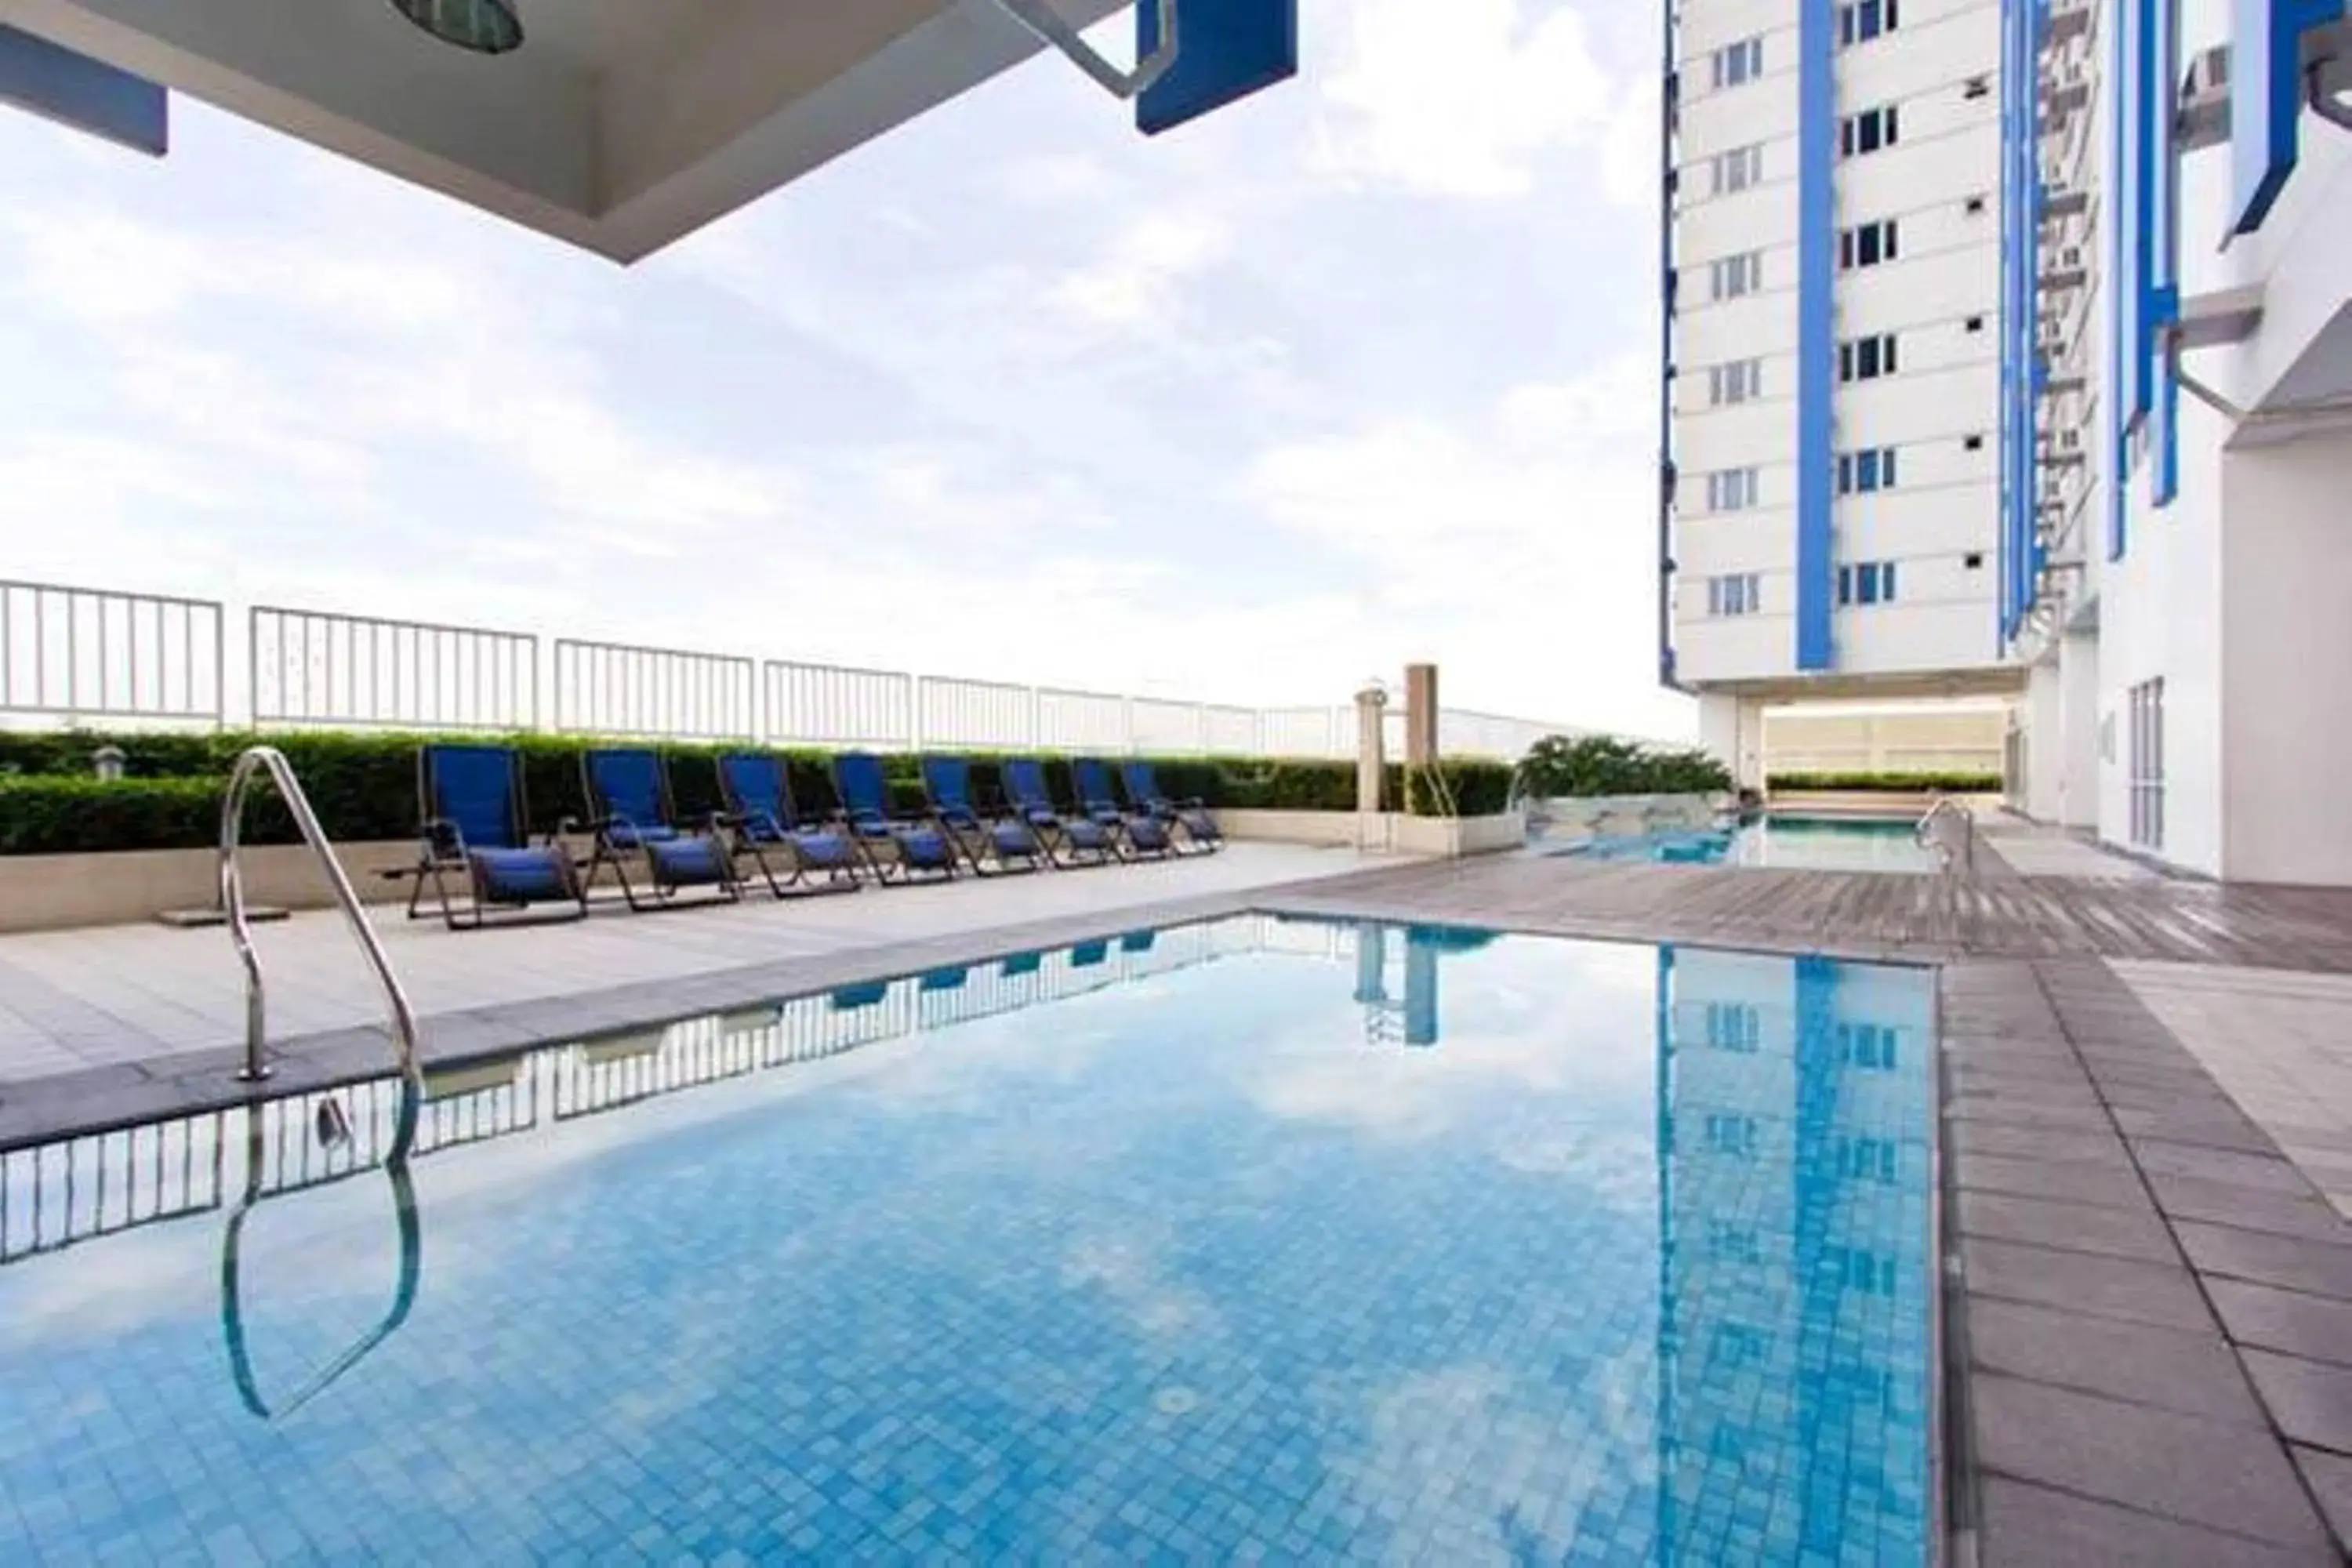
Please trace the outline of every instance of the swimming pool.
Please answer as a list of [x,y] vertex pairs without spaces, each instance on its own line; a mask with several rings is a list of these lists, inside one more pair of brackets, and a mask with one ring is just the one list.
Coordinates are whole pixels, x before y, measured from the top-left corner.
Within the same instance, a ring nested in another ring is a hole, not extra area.
[[1885,872],[1925,873],[1938,869],[1933,855],[1916,841],[1914,822],[1774,816],[1733,828],[1663,831],[1633,837],[1599,838],[1568,852],[1584,858]]
[[0,1560],[190,1554],[285,1560],[987,1556],[1088,1561],[1268,1554],[1492,1562],[1927,1562],[1930,1531],[1932,979],[1924,970],[1250,917],[1036,953],[542,1051],[442,1079],[414,1118],[414,1158],[384,1168],[404,1098],[390,1081],[340,1093],[350,1135],[322,1141],[318,1095],[0,1157]]

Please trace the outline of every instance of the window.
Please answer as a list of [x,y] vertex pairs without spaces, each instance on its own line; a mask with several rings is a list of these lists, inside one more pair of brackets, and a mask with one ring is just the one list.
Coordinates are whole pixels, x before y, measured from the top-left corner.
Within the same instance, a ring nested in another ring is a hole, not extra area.
[[1839,346],[1839,374],[1842,383],[1864,381],[1895,374],[1897,368],[1896,338],[1893,333],[1843,342]]
[[1762,145],[1759,142],[1716,154],[1711,161],[1714,193],[1721,195],[1740,191],[1762,183]]
[[1895,450],[1890,447],[1839,454],[1836,462],[1836,487],[1838,495],[1867,493],[1895,487],[1896,466]]
[[1898,236],[1896,220],[1889,218],[1843,230],[1839,237],[1840,268],[1845,270],[1871,267],[1898,258]]
[[1899,134],[1897,106],[1887,104],[1850,116],[1842,121],[1840,130],[1841,155],[1849,158],[1866,154],[1896,144]]
[[1842,565],[1837,568],[1837,603],[1842,608],[1893,602],[1896,596],[1896,563],[1864,563]]
[[1756,614],[1760,611],[1760,578],[1757,573],[1712,576],[1708,580],[1708,615],[1715,616],[1734,616]]
[[1717,512],[1747,510],[1758,505],[1759,488],[1758,470],[1753,467],[1709,472],[1706,476],[1707,510]]
[[2161,851],[2165,842],[2164,682],[2161,678],[2137,685],[2130,689],[2128,716],[2129,772],[2128,778],[2130,842],[2138,847]]
[[1713,86],[1719,89],[1739,86],[1758,79],[1762,73],[1762,40],[1759,35],[1715,49],[1712,58]]
[[1756,1005],[1743,1004],[1711,1002],[1706,1004],[1705,1012],[1706,1041],[1708,1047],[1742,1054],[1753,1054],[1759,1050],[1761,1040],[1760,1011]]
[[1850,0],[1839,7],[1840,43],[1842,47],[1852,47],[1895,30],[1898,24],[1897,0]]
[[1709,405],[1720,406],[1744,403],[1760,395],[1760,360],[1748,359],[1707,367]]
[[1708,266],[1711,298],[1719,300],[1740,297],[1755,291],[1760,287],[1760,252],[1748,252],[1711,261]]

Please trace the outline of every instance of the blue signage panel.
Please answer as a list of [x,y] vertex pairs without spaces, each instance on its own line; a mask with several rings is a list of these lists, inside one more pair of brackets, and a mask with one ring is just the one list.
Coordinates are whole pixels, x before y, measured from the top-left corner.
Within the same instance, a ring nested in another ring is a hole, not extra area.
[[[1298,0],[1181,0],[1178,9],[1179,51],[1172,68],[1137,99],[1137,124],[1145,134],[1156,134],[1186,123],[1296,75],[1299,65]],[[1139,25],[1138,58],[1147,58],[1158,48],[1160,40],[1158,7],[1153,0],[1140,0],[1136,8]]]
[[168,94],[163,87],[65,48],[36,35],[0,24],[0,103],[7,103],[139,152],[161,157],[168,149]]
[[1838,132],[1834,53],[1837,47],[1833,0],[1801,0],[1799,10],[1799,230],[1795,608],[1796,667],[1802,671],[1825,671],[1834,667],[1832,498],[1836,346],[1833,289],[1836,262],[1835,163]]

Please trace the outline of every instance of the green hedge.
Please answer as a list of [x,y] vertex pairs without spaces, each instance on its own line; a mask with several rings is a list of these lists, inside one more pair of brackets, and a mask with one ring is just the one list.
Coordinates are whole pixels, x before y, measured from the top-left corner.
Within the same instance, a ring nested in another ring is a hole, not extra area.
[[[222,784],[211,778],[147,778],[109,784],[89,778],[0,776],[0,856],[130,849],[199,848],[218,844]],[[272,838],[291,833],[291,825],[271,800],[268,805],[275,824],[264,822],[261,809],[255,812],[255,826],[277,830],[253,836]]]
[[1999,794],[2005,784],[1999,773],[1914,772],[1848,772],[1844,773],[1791,773],[1772,774],[1768,781],[1770,790],[1795,792],[1855,792]]

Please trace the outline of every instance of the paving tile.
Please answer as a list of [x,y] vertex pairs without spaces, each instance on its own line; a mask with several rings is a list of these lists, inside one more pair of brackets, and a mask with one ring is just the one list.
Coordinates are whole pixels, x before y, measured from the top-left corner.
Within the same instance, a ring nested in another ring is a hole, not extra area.
[[2187,1268],[1973,1237],[1961,1242],[1966,1287],[1971,1298],[1981,1296],[2049,1305],[2130,1321],[2203,1332],[2218,1331]]
[[1946,1114],[1956,1119],[1986,1121],[2021,1126],[2035,1126],[2078,1131],[2105,1131],[2113,1127],[2108,1112],[2093,1101],[2076,1104],[2044,1105],[2031,1099],[2000,1099],[1980,1096],[1947,1100]]
[[2217,1113],[2200,1114],[2184,1111],[2155,1110],[2117,1107],[2111,1111],[2115,1124],[2128,1140],[2154,1140],[2261,1155],[2275,1153],[2277,1144],[2259,1125],[2234,1108]]
[[2281,1430],[2296,1441],[2352,1457],[2352,1368],[2258,1349],[2243,1351],[2245,1368]]
[[2204,1222],[2250,1230],[2322,1240],[2352,1241],[2352,1228],[2329,1205],[2316,1197],[2266,1190],[2158,1172],[2146,1176],[2160,1209],[2171,1219]]
[[2197,1223],[2182,1223],[2174,1228],[2191,1262],[2202,1272],[2341,1299],[2352,1300],[2352,1247],[2294,1237],[2284,1237]]
[[1958,1202],[1959,1227],[1966,1234],[2062,1249],[2171,1264],[2179,1261],[2179,1252],[2152,1203],[2144,1202],[2141,1210],[1999,1194],[1962,1192]]
[[2150,1202],[2146,1186],[2129,1167],[2117,1168],[2074,1162],[1979,1153],[1964,1145],[1957,1150],[1948,1168],[1953,1184],[1963,1189],[2004,1193],[2031,1197],[2064,1197],[2067,1201],[2137,1210]]
[[2352,1365],[2352,1302],[2217,1277],[2205,1279],[2205,1287],[2229,1336],[2242,1345],[2258,1346],[2311,1359]]
[[2309,1196],[2313,1187],[2308,1178],[2273,1151],[2252,1154],[2156,1140],[2138,1140],[2133,1144],[2133,1155],[2142,1168],[2152,1175],[2158,1173],[2199,1178],[2300,1196]]
[[2243,1426],[2260,1426],[2263,1418],[2236,1357],[2221,1336],[2145,1326],[2054,1308],[1978,1298],[1968,1303],[1966,1331],[1971,1359],[1989,1371]]
[[2242,1427],[1998,1375],[1977,1378],[1969,1394],[1979,1456],[1987,1468],[2019,1480],[2048,1486],[2175,1520],[2303,1550],[2325,1540],[2323,1528],[2282,1449],[2271,1441],[2251,1441]]
[[2053,1163],[2088,1163],[2128,1171],[2130,1163],[2120,1136],[2112,1132],[2076,1132],[1969,1120],[1950,1121],[1946,1131],[1955,1151],[1969,1154],[2029,1158]]
[[2290,1450],[2333,1532],[2338,1549],[2352,1556],[2352,1458],[2295,1446]]
[[1984,1482],[1979,1559],[1985,1568],[2274,1568],[2326,1563],[2329,1554],[2312,1545],[2299,1551],[2241,1536],[2214,1531],[2126,1508],[1995,1476]]

